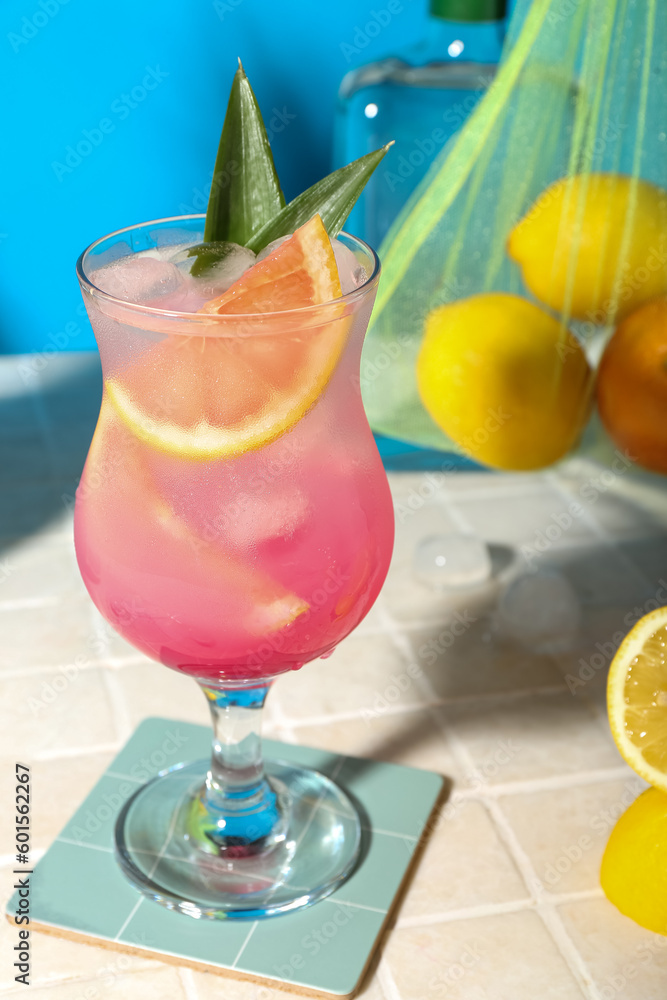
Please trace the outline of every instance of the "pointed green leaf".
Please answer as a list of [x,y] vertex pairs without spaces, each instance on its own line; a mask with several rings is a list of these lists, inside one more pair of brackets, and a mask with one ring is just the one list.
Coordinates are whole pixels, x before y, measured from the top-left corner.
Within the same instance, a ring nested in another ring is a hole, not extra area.
[[217,241],[215,242],[198,244],[189,248],[187,252],[187,257],[196,257],[191,266],[190,273],[194,276],[201,276],[214,265],[222,261],[236,249],[236,244],[229,241]]
[[330,237],[338,235],[346,219],[371,175],[386,153],[392,143],[366,155],[329,175],[299,195],[254,233],[245,245],[257,253],[274,240],[293,232],[318,212]]
[[246,246],[254,233],[281,211],[285,204],[261,114],[254,94],[239,59],[239,67],[234,78],[216,160],[206,216],[204,242],[231,241]]

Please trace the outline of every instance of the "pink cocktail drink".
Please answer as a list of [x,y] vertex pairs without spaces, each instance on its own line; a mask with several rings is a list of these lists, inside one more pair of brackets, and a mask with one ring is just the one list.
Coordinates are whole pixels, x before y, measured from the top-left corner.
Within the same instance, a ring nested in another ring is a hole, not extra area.
[[166,665],[200,677],[249,678],[275,675],[327,653],[358,624],[375,601],[387,571],[393,536],[392,508],[373,439],[358,440],[361,403],[350,357],[344,358],[316,404],[287,435],[236,458],[202,462],[169,455],[134,437],[107,398],[79,490],[76,517],[76,548],[82,576],[98,609],[128,641]]
[[378,258],[363,244],[342,234],[332,241],[317,212],[293,233],[270,243],[259,253],[231,241],[203,244],[203,219],[192,217],[149,223],[108,236],[89,247],[78,263],[79,280],[100,350],[104,380],[101,412],[75,502],[75,538],[78,561],[87,589],[100,612],[130,643],[154,659],[197,680],[211,708],[214,737],[210,761],[179,762],[136,791],[118,816],[115,835],[117,858],[129,880],[150,898],[193,917],[256,919],[308,905],[330,893],[353,870],[361,850],[361,820],[353,801],[330,775],[279,758],[263,760],[259,733],[261,710],[274,677],[329,653],[362,619],[375,601],[388,569],[393,539],[393,510],[388,484],[361,402],[359,359],[378,280]]
[[[270,677],[328,653],[361,621],[375,600],[387,572],[393,537],[393,512],[386,478],[364,415],[359,388],[359,356],[373,296],[347,278],[348,293],[339,303],[261,318],[187,316],[187,309],[202,302],[185,284],[152,298],[147,309],[92,294],[86,301],[100,347],[106,386],[100,419],[77,496],[75,532],[78,561],[87,587],[98,609],[129,642],[164,664],[202,679],[234,681]],[[238,418],[239,399],[249,409],[245,384],[263,384],[267,368],[253,371],[253,360],[285,355],[280,340],[291,343],[294,378],[283,375],[283,386],[270,386],[247,427]],[[218,394],[226,400],[223,416],[233,421],[227,437],[214,427],[208,439],[184,436],[182,428],[201,425]],[[144,267],[151,279],[160,274],[157,263]],[[179,314],[154,313],[155,308],[179,310]]]

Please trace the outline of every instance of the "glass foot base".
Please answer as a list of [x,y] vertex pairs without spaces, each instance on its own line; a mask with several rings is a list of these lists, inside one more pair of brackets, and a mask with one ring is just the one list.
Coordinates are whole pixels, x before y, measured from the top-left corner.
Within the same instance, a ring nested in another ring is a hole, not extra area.
[[116,853],[126,877],[146,895],[165,906],[196,917],[256,919],[307,906],[332,892],[351,872],[359,856],[361,833],[359,816],[352,802],[334,782],[319,772],[268,759],[264,770],[281,808],[279,836],[265,839],[268,846],[253,853],[217,849],[193,836],[192,816],[209,768],[209,761],[200,761],[171,769],[139,789],[125,805],[116,823]]

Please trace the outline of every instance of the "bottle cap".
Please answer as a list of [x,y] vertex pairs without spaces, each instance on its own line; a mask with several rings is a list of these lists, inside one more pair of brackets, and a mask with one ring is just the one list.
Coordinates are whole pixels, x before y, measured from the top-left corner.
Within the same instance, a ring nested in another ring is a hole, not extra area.
[[460,22],[492,21],[504,19],[506,12],[506,0],[430,0],[430,12],[432,16]]

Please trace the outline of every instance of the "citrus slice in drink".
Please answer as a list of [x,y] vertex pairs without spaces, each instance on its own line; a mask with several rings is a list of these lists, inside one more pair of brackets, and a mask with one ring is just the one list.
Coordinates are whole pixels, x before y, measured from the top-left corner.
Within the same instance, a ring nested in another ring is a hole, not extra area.
[[[307,603],[250,561],[229,551],[222,536],[204,540],[175,512],[169,498],[161,493],[153,467],[155,454],[134,439],[105,398],[80,486],[81,506],[77,546],[80,563],[87,567],[84,575],[89,583],[105,579],[99,595],[117,604],[123,583],[114,584],[116,560],[122,563],[125,581],[129,570],[136,580],[148,574],[142,606],[121,617],[117,624],[131,639],[150,619],[161,622],[167,636],[170,622],[187,620],[205,629],[213,616],[227,615],[229,630],[237,629],[241,640],[270,635],[287,626],[309,608]],[[165,573],[150,572],[159,558],[155,552],[163,553]],[[108,620],[115,621],[112,605],[103,610]],[[96,553],[98,549],[109,554],[102,562]],[[174,585],[173,573],[178,572],[178,586]],[[86,539],[93,547],[89,553]]]
[[340,281],[333,249],[320,215],[316,215],[267,257],[252,267],[224,293],[208,302],[200,308],[199,313],[215,314],[273,312],[329,302],[341,295]]
[[[332,246],[319,216],[315,216],[264,260],[254,266],[226,292],[201,308],[212,319],[203,336],[172,335],[144,351],[135,362],[106,381],[107,396],[121,418],[136,436],[158,450],[201,461],[233,457],[266,445],[291,428],[317,401],[333,373],[347,337],[349,323],[340,304],[332,304],[331,311],[314,320],[304,307],[331,302],[342,294]],[[228,317],[218,323],[215,316]]]
[[607,690],[608,713],[612,734],[620,753],[635,772],[655,787],[667,792],[667,607],[662,607],[646,615],[633,627],[616,652],[610,668]]

